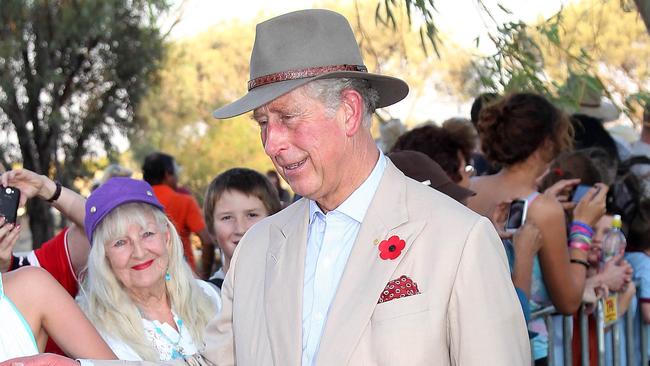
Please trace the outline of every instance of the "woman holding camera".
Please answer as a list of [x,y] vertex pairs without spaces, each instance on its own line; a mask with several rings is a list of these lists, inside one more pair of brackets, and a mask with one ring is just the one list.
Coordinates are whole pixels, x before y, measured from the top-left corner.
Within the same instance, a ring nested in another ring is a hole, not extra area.
[[[505,201],[524,200],[527,214],[524,220],[533,223],[540,231],[542,243],[533,265],[530,299],[532,311],[553,304],[560,313],[571,314],[577,310],[580,305],[586,277],[589,229],[604,212],[604,203],[607,187],[593,188],[576,207],[575,220],[580,224],[575,228],[585,232],[573,242],[567,251],[567,232],[563,207],[553,195],[543,195],[538,192],[537,181],[544,173],[553,159],[561,152],[570,148],[572,131],[568,117],[542,96],[529,93],[517,93],[506,97],[481,111],[478,124],[481,145],[488,159],[503,166],[502,170],[494,175],[477,177],[472,180],[470,188],[478,194],[469,199],[468,206],[485,217],[491,217],[498,204]],[[541,334],[533,340],[536,363],[544,364],[547,356],[545,330],[543,325],[534,330]]]

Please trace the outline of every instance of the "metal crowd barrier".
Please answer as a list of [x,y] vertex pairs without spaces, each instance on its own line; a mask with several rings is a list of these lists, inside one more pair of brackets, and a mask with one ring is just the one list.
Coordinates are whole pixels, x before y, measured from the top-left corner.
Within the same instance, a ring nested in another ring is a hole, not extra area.
[[[604,300],[600,299],[597,303],[593,314],[595,318],[598,352],[593,355],[589,353],[589,336],[588,315],[585,310],[585,305],[581,306],[578,315],[579,319],[581,366],[590,366],[590,358],[596,357],[598,366],[606,366],[606,334],[611,334],[612,365],[621,366],[622,358],[620,350],[621,335],[619,325],[623,325],[626,341],[625,358],[627,366],[648,365],[648,358],[647,333],[640,307],[642,303],[637,299],[637,312],[639,312],[640,348],[640,362],[634,362],[637,357],[635,353],[634,326],[635,312],[628,310],[623,316],[619,316],[615,322],[606,326],[604,312]],[[555,366],[555,354],[554,345],[559,341],[555,339],[553,316],[558,315],[554,307],[550,306],[531,313],[531,320],[542,318],[546,324],[548,336],[548,353],[547,362],[548,366]],[[562,358],[565,366],[571,366],[573,362],[572,348],[573,326],[573,316],[562,316],[563,353]]]

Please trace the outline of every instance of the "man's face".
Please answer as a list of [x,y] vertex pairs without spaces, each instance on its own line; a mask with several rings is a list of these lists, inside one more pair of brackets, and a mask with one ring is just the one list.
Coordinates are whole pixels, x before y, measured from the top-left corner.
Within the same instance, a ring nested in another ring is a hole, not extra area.
[[277,170],[295,192],[302,196],[318,201],[335,196],[341,185],[345,169],[341,169],[345,164],[349,143],[345,131],[343,107],[333,112],[327,110],[323,103],[307,94],[304,89],[300,88],[278,98],[254,111],[253,117],[258,123],[261,129],[261,139],[266,153],[271,159]]

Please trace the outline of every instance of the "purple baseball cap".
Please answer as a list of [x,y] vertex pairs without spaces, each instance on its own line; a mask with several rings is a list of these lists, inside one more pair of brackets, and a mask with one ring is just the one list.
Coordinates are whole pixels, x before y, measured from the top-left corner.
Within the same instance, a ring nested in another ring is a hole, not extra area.
[[114,177],[107,181],[91,193],[86,202],[85,209],[85,218],[84,220],[85,232],[92,246],[93,233],[103,218],[107,216],[113,209],[123,204],[135,202],[147,203],[164,211],[164,208],[154,194],[152,187],[145,181],[122,177]]

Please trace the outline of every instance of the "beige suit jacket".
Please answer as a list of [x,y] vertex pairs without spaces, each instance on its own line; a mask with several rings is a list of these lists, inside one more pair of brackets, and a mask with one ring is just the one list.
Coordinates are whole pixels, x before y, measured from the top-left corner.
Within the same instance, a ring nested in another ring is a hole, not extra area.
[[[490,222],[444,195],[405,176],[389,162],[359,232],[328,315],[315,365],[530,365],[530,351],[525,321],[511,280],[504,248]],[[309,203],[305,198],[251,228],[239,245],[222,289],[223,308],[220,317],[208,325],[204,357],[218,365],[258,366],[263,365],[289,366],[301,364],[303,278],[308,228]],[[377,304],[386,283],[405,274],[417,283],[421,294]],[[380,260],[377,243],[395,234],[407,243],[399,257],[394,260]]]

